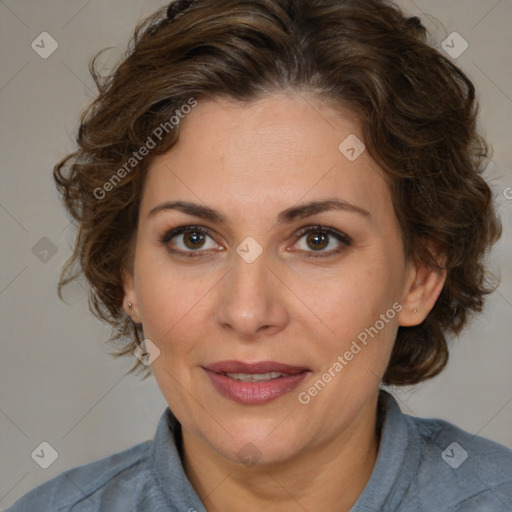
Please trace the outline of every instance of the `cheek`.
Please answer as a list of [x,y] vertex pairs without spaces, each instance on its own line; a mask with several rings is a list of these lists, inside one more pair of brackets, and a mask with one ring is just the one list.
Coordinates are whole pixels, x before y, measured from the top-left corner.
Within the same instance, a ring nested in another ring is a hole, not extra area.
[[295,283],[298,297],[304,297],[304,302],[310,306],[310,310],[316,313],[321,321],[333,331],[340,335],[345,334],[354,335],[356,331],[374,323],[395,301],[399,295],[395,276],[396,272],[384,258],[362,258],[357,255],[346,261],[335,271],[315,275],[313,279],[304,277]]
[[[153,341],[164,350],[168,350],[172,348],[168,342],[179,337],[180,341],[194,335],[194,329],[201,324],[193,320],[201,314],[202,300],[205,292],[205,288],[209,288],[208,284],[201,279],[188,279],[184,274],[183,270],[167,261],[165,257],[155,251],[154,252],[141,250],[136,259],[135,266],[135,283],[138,305],[144,329],[145,336]],[[155,252],[159,256],[155,258]]]
[[318,327],[318,355],[326,369],[332,367],[341,355],[343,370],[338,374],[344,376],[336,381],[340,384],[350,382],[350,390],[355,385],[362,386],[364,382],[373,383],[377,375],[381,375],[385,369],[397,332],[396,317],[398,305],[397,300],[396,270],[390,263],[390,259],[379,257],[359,258],[352,258],[339,272],[322,281],[322,286],[305,286],[304,280],[301,293],[305,294],[308,287],[312,305],[311,310],[315,312],[320,320],[315,322]]

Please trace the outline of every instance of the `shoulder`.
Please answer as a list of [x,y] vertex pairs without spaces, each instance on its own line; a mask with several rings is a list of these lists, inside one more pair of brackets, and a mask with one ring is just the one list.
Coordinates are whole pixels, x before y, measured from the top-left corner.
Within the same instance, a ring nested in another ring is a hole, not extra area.
[[413,501],[419,504],[435,500],[439,510],[462,511],[512,511],[512,450],[502,445],[480,436],[472,434],[444,420],[416,418],[406,415],[407,424],[417,443],[420,455],[416,476],[414,480]]
[[[146,441],[130,448],[85,465],[75,467],[68,470],[35,488],[23,496],[10,507],[6,512],[54,512],[72,510],[100,510],[103,497],[106,493],[116,492],[116,505],[124,500],[127,504],[131,503],[130,495],[134,493],[138,484],[148,470],[148,462],[152,441]],[[73,508],[80,503],[85,505],[81,508]]]

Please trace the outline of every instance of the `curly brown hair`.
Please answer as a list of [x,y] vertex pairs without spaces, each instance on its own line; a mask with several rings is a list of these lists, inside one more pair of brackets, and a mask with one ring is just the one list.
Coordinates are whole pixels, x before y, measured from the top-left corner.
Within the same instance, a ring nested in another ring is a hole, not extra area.
[[[447,280],[434,307],[420,326],[400,327],[383,383],[395,385],[413,384],[435,376],[445,367],[448,357],[447,335],[458,335],[474,313],[482,310],[485,296],[493,290],[483,259],[501,234],[501,225],[495,210],[491,190],[481,175],[487,165],[489,146],[477,130],[478,105],[473,84],[463,71],[431,45],[428,32],[417,17],[408,18],[396,5],[386,0],[180,0],[157,12],[138,25],[123,60],[105,77],[96,72],[98,53],[88,66],[100,93],[83,114],[77,138],[78,149],[56,164],[53,175],[66,207],[79,227],[73,254],[61,273],[59,296],[64,285],[83,274],[89,283],[89,302],[92,312],[113,326],[112,342],[120,343],[112,355],[132,354],[143,336],[142,327],[133,323],[123,310],[123,270],[130,265],[145,174],[154,157],[171,149],[178,140],[181,125],[168,122],[188,101],[226,96],[244,103],[278,91],[309,91],[331,104],[346,107],[360,117],[367,151],[386,173],[408,258],[441,268],[428,247],[436,246],[446,258]],[[143,159],[134,160],[158,126],[166,132]],[[137,359],[131,371],[145,367]]]

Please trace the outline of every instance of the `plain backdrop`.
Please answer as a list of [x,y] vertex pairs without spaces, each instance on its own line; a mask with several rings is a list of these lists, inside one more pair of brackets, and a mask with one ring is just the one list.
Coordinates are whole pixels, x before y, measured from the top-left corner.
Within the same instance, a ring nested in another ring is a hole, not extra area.
[[[0,296],[2,347],[0,362],[0,511],[30,489],[73,466],[85,464],[153,437],[158,419],[167,405],[152,377],[143,382],[134,376],[123,376],[133,362],[110,358],[106,344],[110,331],[89,313],[84,289],[75,284],[66,291],[67,305],[57,298],[56,286],[61,266],[69,256],[73,233],[56,193],[51,174],[56,161],[73,149],[80,111],[94,98],[95,88],[87,70],[90,58],[102,48],[113,47],[105,56],[105,65],[113,64],[123,51],[136,23],[165,3],[154,0],[37,0],[0,0],[1,65],[0,69],[1,153],[0,214],[1,245]],[[443,41],[457,33],[456,49],[466,40],[468,48],[453,60],[472,78],[480,97],[482,130],[495,150],[487,174],[498,197],[505,234],[489,261],[501,277],[501,286],[488,300],[486,310],[453,345],[449,365],[440,377],[411,389],[393,390],[405,412],[422,417],[441,417],[461,427],[512,447],[512,346],[510,333],[512,312],[512,145],[511,141],[512,97],[512,0],[401,0],[400,5],[411,15],[418,15],[433,33],[433,43],[443,51]],[[48,469],[42,469],[30,455],[45,441],[57,451],[58,457]],[[45,59],[31,45],[39,40],[46,31],[56,43],[45,36],[45,52],[58,43],[58,48]]]

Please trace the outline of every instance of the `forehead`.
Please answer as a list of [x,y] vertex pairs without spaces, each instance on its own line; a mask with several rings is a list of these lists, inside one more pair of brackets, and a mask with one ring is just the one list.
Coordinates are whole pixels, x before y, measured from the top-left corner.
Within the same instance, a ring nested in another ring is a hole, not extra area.
[[143,198],[142,209],[149,211],[159,202],[180,199],[202,202],[219,210],[231,209],[233,214],[243,215],[245,211],[259,209],[260,213],[281,210],[297,202],[336,196],[380,215],[391,206],[389,192],[381,170],[365,150],[353,160],[354,152],[346,152],[352,145],[357,153],[361,151],[363,138],[360,127],[354,116],[334,108],[311,94],[279,93],[248,103],[241,103],[231,99],[202,100],[182,122],[179,141],[169,152],[154,159],[149,168]]

